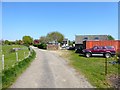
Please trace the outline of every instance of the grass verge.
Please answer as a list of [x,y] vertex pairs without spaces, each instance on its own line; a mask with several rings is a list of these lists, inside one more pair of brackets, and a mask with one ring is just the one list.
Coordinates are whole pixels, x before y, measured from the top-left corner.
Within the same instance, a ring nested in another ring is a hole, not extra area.
[[13,84],[13,82],[17,79],[20,74],[22,74],[22,72],[26,70],[26,69],[34,59],[36,55],[35,51],[34,50],[30,53],[32,54],[27,58],[23,60],[18,63],[15,63],[14,67],[8,69],[3,71],[2,74],[2,90],[5,90],[6,89]]
[[101,57],[92,57],[88,58],[84,57],[81,55],[77,54],[73,51],[68,51],[63,50],[62,52],[61,50],[61,55],[59,56],[66,58],[69,62],[69,64],[73,67],[81,74],[83,74],[92,85],[98,88],[113,88],[113,87],[109,81],[109,77],[113,76],[118,74],[118,64],[115,64],[115,65],[108,63],[111,61],[115,61],[111,59],[108,59],[107,66],[108,64],[107,69],[107,75],[105,75],[105,58]]

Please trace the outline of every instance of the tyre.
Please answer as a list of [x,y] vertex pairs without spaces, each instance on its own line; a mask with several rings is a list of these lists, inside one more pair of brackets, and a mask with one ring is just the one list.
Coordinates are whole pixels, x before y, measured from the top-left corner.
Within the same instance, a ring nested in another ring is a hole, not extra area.
[[86,57],[89,58],[91,55],[91,53],[86,53]]
[[109,53],[105,53],[104,57],[105,55],[105,58],[110,58],[111,56],[111,54]]

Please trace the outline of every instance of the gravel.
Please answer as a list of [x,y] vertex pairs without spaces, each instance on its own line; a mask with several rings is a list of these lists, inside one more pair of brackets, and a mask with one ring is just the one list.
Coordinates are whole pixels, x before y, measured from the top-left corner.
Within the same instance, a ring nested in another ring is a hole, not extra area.
[[60,57],[56,54],[46,50],[41,50],[37,48],[33,47],[32,47],[36,52],[36,56],[35,60],[31,63],[30,67],[21,75],[11,87],[12,88],[93,88],[93,86],[88,82],[85,77],[81,75],[76,72],[73,68],[69,66],[67,62],[64,59]]

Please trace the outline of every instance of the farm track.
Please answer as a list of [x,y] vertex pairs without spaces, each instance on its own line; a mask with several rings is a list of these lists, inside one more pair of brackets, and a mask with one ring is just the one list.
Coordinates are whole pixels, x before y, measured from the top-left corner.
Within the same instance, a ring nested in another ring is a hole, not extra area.
[[83,76],[78,74],[79,73],[76,73],[74,69],[68,66],[68,63],[64,59],[60,57],[56,54],[49,51],[43,50],[41,50],[37,48],[32,47],[36,52],[36,59],[32,62],[30,67],[21,75],[11,87],[12,88],[93,88],[93,86],[91,86],[91,85]]

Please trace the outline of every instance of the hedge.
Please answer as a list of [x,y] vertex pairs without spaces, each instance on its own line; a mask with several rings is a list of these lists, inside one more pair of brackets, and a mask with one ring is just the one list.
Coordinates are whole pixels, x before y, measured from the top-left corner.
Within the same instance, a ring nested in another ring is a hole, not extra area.
[[15,82],[15,80],[16,80],[19,75],[20,77],[20,73],[21,75],[22,73],[30,64],[34,59],[36,55],[35,51],[34,50],[30,53],[32,54],[27,58],[23,60],[18,63],[15,64],[14,67],[10,68],[6,70],[2,71],[2,90],[7,89],[11,84],[12,86],[13,82]]
[[32,46],[38,47],[40,49],[46,49],[47,47],[47,45],[43,43],[39,44],[35,44]]

